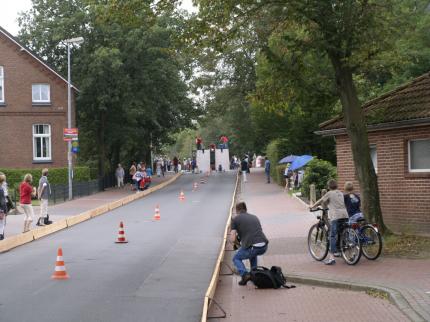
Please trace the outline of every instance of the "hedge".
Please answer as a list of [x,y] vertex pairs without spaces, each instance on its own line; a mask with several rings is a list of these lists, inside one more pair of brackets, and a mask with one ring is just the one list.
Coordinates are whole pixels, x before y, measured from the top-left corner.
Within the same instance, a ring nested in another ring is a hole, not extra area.
[[[41,169],[1,169],[0,167],[0,172],[2,172],[6,175],[7,181],[9,187],[18,187],[21,182],[23,181],[23,177],[28,173],[32,174],[33,178],[33,186],[37,185],[39,180],[41,176]],[[67,184],[68,180],[68,168],[49,168],[49,182],[52,184]],[[85,182],[90,180],[90,167],[74,167],[74,181],[79,182]]]
[[[336,168],[330,162],[323,160],[315,158],[308,163],[306,168],[303,180],[301,187],[301,192],[304,197],[309,197],[310,191],[310,185],[315,184],[316,191],[318,192],[323,189],[327,189],[327,184],[330,179],[337,179],[337,173]],[[319,194],[317,193],[317,198]]]

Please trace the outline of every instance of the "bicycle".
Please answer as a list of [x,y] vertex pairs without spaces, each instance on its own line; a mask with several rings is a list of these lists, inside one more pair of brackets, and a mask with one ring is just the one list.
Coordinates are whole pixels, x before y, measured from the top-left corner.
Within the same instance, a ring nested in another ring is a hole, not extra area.
[[[328,218],[327,213],[328,209],[324,209],[319,207],[310,211],[312,212],[321,211],[323,215],[317,216],[318,222],[311,226],[308,235],[308,249],[311,255],[315,260],[320,261],[325,259],[329,250],[329,238],[328,234],[329,230]],[[348,265],[356,265],[360,259],[362,253],[362,249],[359,236],[356,230],[351,227],[346,217],[345,220],[340,220],[339,223],[338,236],[337,236],[342,257]]]
[[350,223],[352,228],[355,229],[359,237],[363,255],[369,260],[376,260],[380,255],[382,251],[382,238],[380,233],[376,224],[371,224],[366,221],[362,216],[357,219],[353,218],[354,216],[350,218]]

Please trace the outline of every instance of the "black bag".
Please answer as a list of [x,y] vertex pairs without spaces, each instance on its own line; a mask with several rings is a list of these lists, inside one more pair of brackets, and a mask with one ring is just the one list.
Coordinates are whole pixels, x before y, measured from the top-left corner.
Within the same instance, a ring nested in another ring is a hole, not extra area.
[[282,287],[287,289],[296,287],[294,285],[288,286],[286,284],[286,279],[282,272],[281,268],[276,266],[272,266],[271,269],[261,266],[259,266],[251,270],[251,280],[257,288],[265,289],[270,288],[278,289]]
[[15,209],[15,207],[10,197],[8,195],[6,198],[6,202],[8,210],[8,212],[13,209]]
[[49,225],[53,223],[50,219],[49,221],[49,215],[48,213],[46,217],[44,217],[44,223],[45,225]]

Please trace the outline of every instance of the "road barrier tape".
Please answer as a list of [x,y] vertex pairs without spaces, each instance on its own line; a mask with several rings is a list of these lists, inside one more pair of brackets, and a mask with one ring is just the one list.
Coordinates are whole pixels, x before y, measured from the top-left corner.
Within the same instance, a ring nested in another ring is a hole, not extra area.
[[17,247],[28,243],[45,236],[49,235],[58,231],[88,220],[106,213],[121,206],[144,197],[149,194],[163,188],[177,180],[181,176],[180,172],[168,180],[147,190],[125,197],[107,204],[85,212],[53,223],[49,225],[38,228],[22,234],[12,236],[0,241],[0,253],[5,252]]
[[239,174],[237,174],[235,188],[233,193],[231,205],[228,218],[226,223],[222,242],[220,250],[215,266],[210,283],[205,295],[203,307],[203,311],[202,315],[201,322],[207,322],[207,315],[210,308],[210,302],[214,297],[220,272],[221,267],[221,263],[224,257],[226,244],[228,239],[227,236],[231,224],[231,220],[235,203],[238,185],[240,183],[239,178]]

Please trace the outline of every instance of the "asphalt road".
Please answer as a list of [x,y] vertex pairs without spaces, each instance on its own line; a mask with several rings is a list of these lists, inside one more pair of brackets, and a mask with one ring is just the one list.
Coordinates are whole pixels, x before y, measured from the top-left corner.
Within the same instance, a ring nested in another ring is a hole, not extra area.
[[[148,321],[178,321],[191,322],[200,320],[204,295],[208,286],[219,250],[234,187],[235,177],[233,173],[213,174],[206,185],[199,185],[197,192],[192,192],[192,182],[201,177],[197,175],[184,175],[171,185],[140,200],[117,209],[107,214],[0,255],[0,322],[22,322],[31,321],[56,322],[101,321],[105,322]],[[70,276],[69,280],[51,280],[58,247],[62,247],[67,272]],[[115,244],[120,220],[124,221],[127,244]],[[152,220],[156,204],[160,205],[161,220],[157,222]],[[186,200],[181,203],[178,199],[181,187],[184,191]]]

